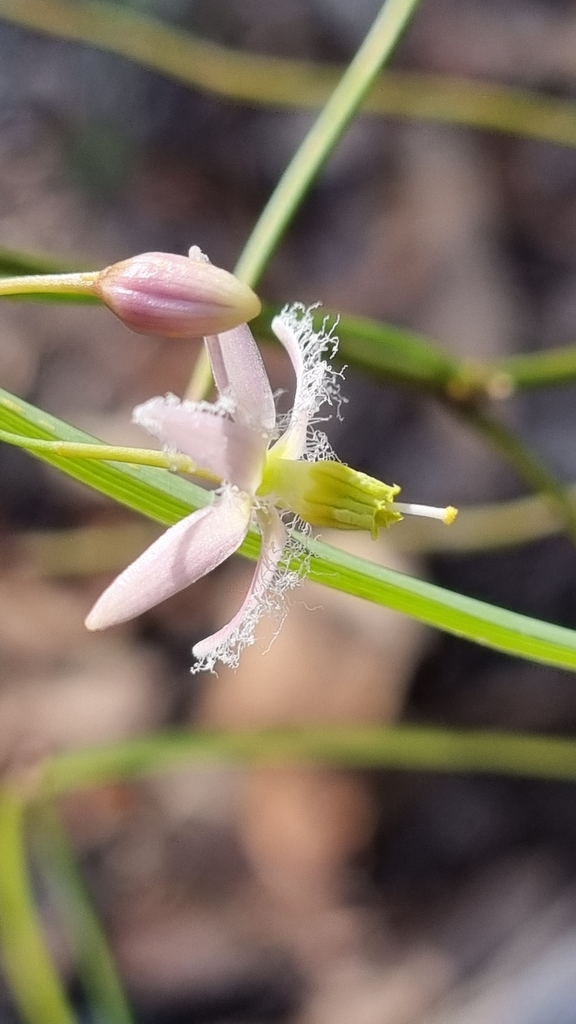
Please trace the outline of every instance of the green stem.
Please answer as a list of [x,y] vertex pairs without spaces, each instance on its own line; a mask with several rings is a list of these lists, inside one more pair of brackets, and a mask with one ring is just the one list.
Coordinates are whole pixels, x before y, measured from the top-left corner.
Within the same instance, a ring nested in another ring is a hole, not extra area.
[[16,434],[0,429],[0,441],[34,452],[45,452],[61,458],[77,458],[162,468],[175,472],[179,472],[220,483],[221,479],[209,471],[196,465],[188,455],[146,449],[108,445],[36,439]]
[[389,727],[367,726],[313,727],[277,730],[235,732],[166,733],[103,747],[61,753],[52,757],[45,767],[43,792],[51,797],[82,787],[98,785],[114,779],[139,777],[176,768],[185,763],[227,761],[254,764],[278,764],[300,760],[362,768],[381,768],[416,771],[488,773],[576,781],[576,741],[569,739],[491,731],[454,730],[401,724]]
[[43,866],[53,881],[59,893],[59,902],[76,956],[78,974],[87,996],[93,1019],[108,1024],[132,1024],[132,1017],[114,961],[77,864],[74,851],[55,805],[50,801],[34,808],[34,817],[37,828],[37,845],[43,860]]
[[68,295],[95,295],[95,287],[100,272],[80,272],[77,273],[27,275],[15,277],[0,277],[0,296],[14,296],[30,294],[41,294],[46,293]]
[[235,268],[236,275],[252,287],[256,285],[300,204],[364,99],[385,61],[390,55],[420,0],[386,0],[362,44],[286,169],[254,227]]
[[40,922],[34,906],[31,885],[27,870],[23,833],[24,804],[21,798],[6,787],[0,793],[0,942],[6,979],[17,1007],[23,1019],[30,1024],[74,1024],[74,1017],[67,1003],[65,994],[47,949]]
[[513,390],[522,390],[545,386],[554,386],[573,383],[576,379],[576,346],[567,346],[536,352],[519,354],[495,361],[491,364],[487,364],[488,372],[495,372],[509,378]]

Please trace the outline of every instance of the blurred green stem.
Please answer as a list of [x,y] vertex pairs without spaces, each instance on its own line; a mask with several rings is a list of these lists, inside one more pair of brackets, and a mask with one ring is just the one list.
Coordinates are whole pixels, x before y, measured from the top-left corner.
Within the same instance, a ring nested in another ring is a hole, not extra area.
[[[333,65],[238,51],[195,36],[135,10],[95,0],[0,0],[0,16],[12,23],[70,41],[87,44],[123,56],[179,82],[231,100],[259,106],[294,109],[322,107],[344,70]],[[453,124],[532,137],[576,147],[576,107],[572,101],[531,93],[493,83],[396,70],[385,74],[376,82],[364,101],[363,110],[371,114]]]
[[31,1024],[74,1024],[75,1020],[48,951],[40,922],[34,904],[31,884],[27,868],[23,831],[24,807],[23,799],[5,785],[0,792],[0,942],[6,979],[22,1019]]
[[256,285],[300,204],[360,106],[385,61],[391,54],[410,18],[418,6],[419,0],[386,0],[363,42],[280,179],[254,227],[235,268],[236,275],[252,287]]
[[545,386],[554,386],[570,384],[576,381],[576,346],[566,346],[536,352],[522,353],[496,360],[492,363],[485,364],[488,373],[494,373],[502,375],[510,380],[512,390],[525,390]]
[[387,727],[351,725],[236,732],[182,732],[166,733],[98,748],[67,752],[54,756],[45,764],[44,793],[52,797],[80,787],[98,785],[114,779],[139,777],[176,768],[187,762],[206,763],[223,760],[251,764],[278,764],[302,760],[356,768],[383,768],[400,770],[505,774],[537,778],[576,781],[576,740],[492,731],[478,731],[424,727],[406,724]]
[[50,801],[33,807],[36,844],[42,859],[42,866],[50,877],[58,891],[58,905],[62,910],[71,945],[74,950],[79,978],[83,986],[94,1020],[103,1024],[132,1024],[132,1017],[114,961],[77,864],[76,857],[56,806]]

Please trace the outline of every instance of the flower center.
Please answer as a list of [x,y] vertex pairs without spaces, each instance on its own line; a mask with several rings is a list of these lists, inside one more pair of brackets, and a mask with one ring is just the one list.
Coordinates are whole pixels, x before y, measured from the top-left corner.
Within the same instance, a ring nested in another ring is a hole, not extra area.
[[334,460],[311,462],[278,458],[271,451],[267,458],[262,480],[256,496],[266,497],[271,496],[278,507],[295,512],[303,520],[314,526],[369,531],[374,538],[378,535],[378,528],[388,526],[402,518],[401,513],[393,508],[394,497],[401,490],[397,485],[390,486]]

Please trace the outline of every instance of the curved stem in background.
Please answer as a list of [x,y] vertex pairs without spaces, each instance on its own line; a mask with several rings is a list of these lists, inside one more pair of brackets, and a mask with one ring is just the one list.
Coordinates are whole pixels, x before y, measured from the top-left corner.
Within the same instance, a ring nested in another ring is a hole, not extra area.
[[[0,0],[0,16],[14,23],[72,41],[81,42],[115,52],[187,84],[239,101],[282,106],[317,106],[326,101],[341,73],[332,67],[314,63],[248,54],[207,42],[148,17],[94,0],[89,3],[65,0]],[[387,73],[370,91],[363,108],[370,112],[399,117],[453,123],[538,138],[576,147],[576,105],[570,101],[539,96],[491,83],[396,71]],[[509,379],[510,386],[520,388],[568,382],[576,378],[576,347],[516,356],[473,369],[480,386],[498,376]],[[24,273],[50,271],[50,261],[17,253],[2,253],[3,273]],[[205,362],[199,364],[192,387],[193,394],[204,393],[209,379]]]
[[[345,69],[329,64],[246,53],[204,40],[157,19],[98,0],[0,0],[0,17],[12,23],[68,41],[86,44],[124,57],[179,82],[226,99],[258,106],[295,109],[322,107]],[[397,70],[387,72],[376,82],[363,103],[363,112],[398,118],[454,124],[534,138],[576,147],[576,105],[571,101],[549,97],[493,83]]]
[[373,768],[418,771],[504,774],[534,778],[576,781],[576,740],[497,731],[436,728],[400,724],[391,727],[369,726],[312,727],[277,730],[232,732],[171,732],[96,748],[65,752],[54,756],[45,763],[40,798],[58,796],[80,787],[98,785],[112,780],[139,777],[160,771],[173,770],[185,763],[223,761],[257,764],[276,764],[301,760],[358,768]]

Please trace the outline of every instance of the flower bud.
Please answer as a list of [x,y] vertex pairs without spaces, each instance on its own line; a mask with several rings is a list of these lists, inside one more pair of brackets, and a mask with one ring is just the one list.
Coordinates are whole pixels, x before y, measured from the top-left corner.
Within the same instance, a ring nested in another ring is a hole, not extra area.
[[146,253],[112,265],[97,275],[93,290],[124,324],[138,333],[176,338],[199,337],[221,333],[248,321],[259,313],[261,306],[259,299],[251,289],[227,271],[213,266],[197,247],[193,247],[187,256],[158,252]]

